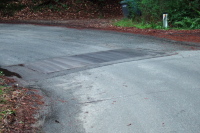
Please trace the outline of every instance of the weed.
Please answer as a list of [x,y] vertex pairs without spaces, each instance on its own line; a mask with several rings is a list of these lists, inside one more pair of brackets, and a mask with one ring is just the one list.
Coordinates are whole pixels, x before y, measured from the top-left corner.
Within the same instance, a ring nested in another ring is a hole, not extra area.
[[3,72],[1,70],[0,72],[0,76],[4,76]]
[[162,25],[161,27],[161,22],[155,23],[151,22],[153,23],[147,23],[143,21],[141,22],[134,21],[136,22],[132,21],[134,20],[128,19],[123,19],[114,23],[115,26],[124,27],[135,27],[141,29],[147,29],[151,28],[156,29],[163,29]]
[[127,19],[123,19],[114,23],[115,26],[126,27],[134,27],[134,25],[132,21],[133,20]]
[[16,113],[15,112],[15,111],[8,109],[7,110],[0,112],[0,114],[4,115],[8,115]]
[[8,109],[6,110],[4,110],[0,112],[0,119],[4,119],[5,118],[9,115],[10,115],[14,114],[15,116],[15,111]]
[[6,100],[4,98],[4,94],[6,93],[4,88],[6,88],[4,86],[0,86],[0,104],[2,104],[6,103]]

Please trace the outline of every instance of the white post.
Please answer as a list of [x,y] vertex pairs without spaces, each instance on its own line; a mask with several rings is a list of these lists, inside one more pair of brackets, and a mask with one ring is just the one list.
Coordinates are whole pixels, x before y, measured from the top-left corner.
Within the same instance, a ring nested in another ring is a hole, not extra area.
[[168,20],[168,14],[163,14],[163,26],[164,28],[168,28],[168,23],[167,18]]

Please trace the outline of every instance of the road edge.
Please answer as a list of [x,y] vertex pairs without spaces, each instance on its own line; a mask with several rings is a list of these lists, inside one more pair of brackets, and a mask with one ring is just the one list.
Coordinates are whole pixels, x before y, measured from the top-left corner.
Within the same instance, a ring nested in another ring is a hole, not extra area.
[[[0,20],[0,24],[29,24],[34,25],[51,26],[63,27],[70,28],[79,29],[83,29],[100,30],[109,31],[122,32],[122,30],[115,30],[103,28],[89,27],[77,24],[71,25],[73,24],[66,23],[71,20],[62,21],[52,20]],[[196,47],[200,47],[200,43],[191,42],[179,41],[169,39],[165,38],[163,38],[151,35],[145,35],[137,33],[132,33],[127,31],[123,31],[123,33],[128,33],[135,34],[143,36],[146,36],[150,38],[155,38],[153,39],[169,42],[175,44],[177,44],[187,46]]]

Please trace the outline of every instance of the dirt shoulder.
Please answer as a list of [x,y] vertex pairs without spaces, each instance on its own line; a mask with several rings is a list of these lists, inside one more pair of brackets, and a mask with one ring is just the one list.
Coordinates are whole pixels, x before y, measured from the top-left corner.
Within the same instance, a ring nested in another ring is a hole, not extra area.
[[194,30],[166,30],[146,29],[140,29],[133,27],[125,28],[127,27],[118,27],[113,25],[114,22],[122,18],[116,18],[114,19],[86,19],[66,20],[20,20],[14,20],[4,21],[0,21],[0,23],[4,23],[23,24],[34,24],[41,25],[56,26],[60,26],[64,27],[82,29],[86,29],[84,28],[90,29],[107,30],[121,32],[131,33],[135,34],[148,35],[152,36],[169,40],[178,41],[178,42],[194,46],[200,46],[200,29]]
[[1,74],[0,77],[0,133],[22,133],[39,132],[39,129],[40,130],[38,126],[36,126],[38,120],[37,119],[35,115],[37,114],[40,109],[40,107],[44,104],[42,96],[38,94],[38,90],[25,88],[19,86],[14,78],[9,78]]

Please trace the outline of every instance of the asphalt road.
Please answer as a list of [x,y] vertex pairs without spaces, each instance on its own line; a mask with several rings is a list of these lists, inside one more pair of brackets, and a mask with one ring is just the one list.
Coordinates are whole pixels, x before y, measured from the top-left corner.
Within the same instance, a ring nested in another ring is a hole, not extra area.
[[47,114],[40,117],[40,121],[43,126],[43,131],[47,133],[146,133],[198,133],[200,130],[200,81],[200,52],[191,50],[189,46],[184,46],[177,43],[169,42],[151,37],[125,33],[114,32],[82,29],[82,30],[57,27],[26,25],[18,25],[0,24],[0,66],[21,75],[22,77],[21,81],[24,85],[42,90],[47,97]]

